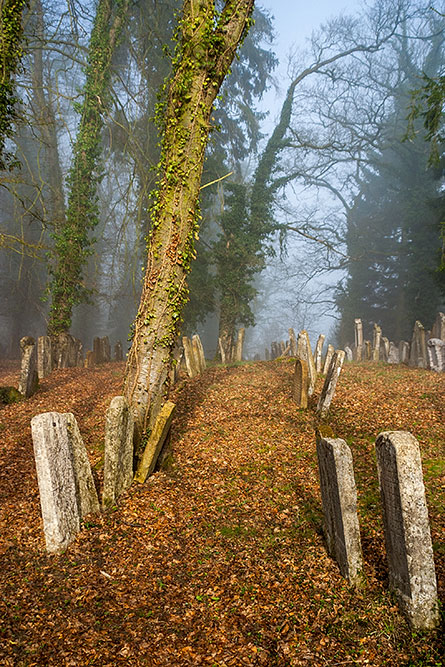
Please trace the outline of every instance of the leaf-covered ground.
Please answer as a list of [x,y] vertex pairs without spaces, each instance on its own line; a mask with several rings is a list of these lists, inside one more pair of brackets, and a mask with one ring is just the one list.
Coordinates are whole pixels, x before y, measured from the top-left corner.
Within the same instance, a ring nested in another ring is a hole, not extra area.
[[[179,384],[173,393],[178,406],[171,441],[171,451],[164,464],[144,485],[133,485],[110,513],[89,517],[78,536],[62,556],[48,556],[45,552],[29,422],[34,414],[51,410],[75,413],[100,487],[102,474],[104,413],[112,396],[121,392],[123,364],[111,364],[94,370],[72,369],[54,372],[29,401],[0,408],[0,665],[24,666],[206,665],[210,666],[273,665],[442,665],[440,635],[412,634],[388,591],[373,441],[381,430],[408,429],[420,440],[440,595],[444,599],[445,578],[444,523],[445,375],[402,367],[348,364],[343,370],[329,419],[336,436],[346,439],[352,448],[357,480],[366,582],[361,590],[353,590],[342,578],[335,563],[327,556],[321,532],[321,512],[312,411],[298,411],[291,399],[292,365],[288,362],[262,362],[227,368],[209,368],[202,377]],[[15,366],[2,366],[0,384],[15,384],[18,376]],[[318,379],[314,401],[322,387]]]

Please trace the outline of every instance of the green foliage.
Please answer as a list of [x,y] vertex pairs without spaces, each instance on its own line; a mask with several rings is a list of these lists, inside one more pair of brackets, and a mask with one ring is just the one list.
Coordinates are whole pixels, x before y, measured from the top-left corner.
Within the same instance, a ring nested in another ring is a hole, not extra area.
[[423,77],[424,86],[412,92],[412,102],[408,119],[409,123],[408,130],[408,136],[412,139],[415,135],[415,122],[419,117],[423,119],[423,124],[426,131],[426,140],[431,143],[430,165],[438,164],[440,159],[439,146],[445,141],[444,126],[445,88],[445,76],[434,77],[430,77],[424,74]]
[[0,387],[0,404],[4,404],[7,405],[21,401],[24,397],[15,387],[9,386]]
[[72,164],[67,181],[69,192],[65,225],[54,233],[53,265],[50,269],[52,302],[48,330],[48,334],[57,334],[70,329],[73,307],[88,299],[89,292],[83,283],[83,271],[86,260],[92,253],[92,246],[95,239],[90,236],[99,221],[97,187],[100,181],[101,153],[101,134],[103,126],[103,117],[110,105],[110,82],[112,57],[127,9],[128,3],[122,0],[100,0],[92,30],[85,74],[86,78],[83,102],[78,109],[81,117],[73,152]]
[[23,33],[22,22],[22,13],[27,4],[26,0],[5,0],[1,3],[0,34],[0,170],[12,169],[16,164],[11,153],[5,150],[6,139],[12,135],[12,125],[17,118],[16,107],[18,101],[14,91],[14,76],[18,71],[22,54],[21,38]]

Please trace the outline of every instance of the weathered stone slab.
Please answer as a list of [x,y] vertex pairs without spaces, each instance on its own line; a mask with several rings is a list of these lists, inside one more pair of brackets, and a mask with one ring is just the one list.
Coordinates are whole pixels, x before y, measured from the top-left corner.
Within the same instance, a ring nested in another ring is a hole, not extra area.
[[409,366],[416,366],[422,368],[427,368],[427,358],[426,341],[425,330],[420,321],[416,321],[414,326],[410,353]]
[[157,417],[152,431],[138,466],[137,472],[134,479],[139,483],[143,483],[149,475],[153,472],[159,455],[169,432],[175,411],[175,404],[168,400],[161,409]]
[[381,327],[374,323],[373,335],[372,356],[372,361],[379,361],[380,357],[381,338],[382,334]]
[[187,372],[190,378],[196,377],[199,373],[199,368],[197,365],[192,344],[191,340],[187,337],[184,336],[182,340],[183,341],[184,355]]
[[320,334],[316,344],[314,355],[314,359],[315,367],[317,373],[322,373],[322,352],[323,346],[325,339],[325,335]]
[[60,416],[65,420],[66,428],[70,449],[72,453],[76,487],[81,518],[91,513],[98,513],[100,510],[98,498],[88,457],[75,417],[72,413],[65,413]]
[[381,342],[380,357],[383,361],[388,362],[389,355],[390,343],[389,339],[386,337],[381,337]]
[[337,561],[341,574],[352,583],[357,585],[360,581],[363,567],[362,560],[359,524],[357,513],[357,496],[351,451],[345,441],[340,439],[320,438],[317,442],[317,453],[324,518],[324,530],[329,554]]
[[94,353],[92,350],[88,350],[90,351],[87,351],[84,364],[85,368],[89,369],[94,368],[95,364],[95,360]]
[[93,350],[94,364],[99,364],[103,362],[102,354],[102,350],[101,339],[98,337],[94,337],[93,342]]
[[101,355],[102,361],[103,363],[107,363],[111,361],[111,347],[108,336],[105,336],[101,338],[100,339]]
[[365,340],[364,347],[365,345],[365,359],[366,361],[370,361],[372,358],[372,346],[370,341],[369,340]]
[[344,346],[346,347],[344,348],[346,361],[351,362],[353,361],[353,353],[352,349],[348,346]]
[[435,628],[438,623],[437,590],[432,547],[422,472],[419,446],[416,439],[408,432],[401,431],[381,432],[376,441],[377,463],[382,506],[390,586],[397,596],[400,606],[407,615],[414,628],[421,629]]
[[119,340],[114,346],[114,361],[119,362],[123,361],[123,351],[122,344]]
[[19,392],[27,399],[37,391],[38,385],[37,358],[37,351],[35,341],[32,337],[24,337],[20,340],[21,358],[21,367],[20,378],[18,388]]
[[297,341],[293,327],[288,329],[291,352],[291,356],[297,356]]
[[445,341],[438,338],[430,338],[427,343],[428,367],[432,370],[436,372],[445,372]]
[[363,356],[363,347],[364,343],[363,338],[363,326],[362,322],[360,318],[356,318],[354,321],[355,338],[354,353],[354,357],[356,361],[361,361]]
[[410,351],[410,345],[408,342],[404,341],[400,341],[399,346],[399,362],[404,364],[408,364],[409,363]]
[[311,396],[314,390],[317,374],[313,357],[309,337],[306,330],[302,330],[298,335],[297,344],[297,357],[307,363],[309,383],[308,388],[308,395]]
[[323,373],[325,376],[329,369],[331,363],[332,357],[335,351],[334,347],[333,346],[329,344],[327,350],[323,366]]
[[131,485],[133,477],[133,441],[134,421],[132,412],[124,396],[116,396],[112,400],[106,414],[105,431],[105,446],[104,479],[102,502],[104,508],[112,506],[123,492]]
[[245,334],[245,328],[240,328],[238,332],[235,346],[234,355],[234,362],[241,362],[243,357],[243,349]]
[[336,386],[345,358],[345,352],[342,350],[337,350],[333,355],[329,369],[326,376],[324,384],[317,406],[317,413],[322,417],[326,415],[329,410],[332,399],[334,395]]
[[32,435],[43,522],[47,551],[57,553],[64,551],[80,529],[80,510],[73,461],[73,455],[66,427],[66,420],[63,415],[54,412],[37,415],[31,421]]
[[437,338],[445,342],[445,314],[442,312],[438,312],[435,322],[432,328],[431,335],[432,338]]
[[297,359],[295,365],[293,384],[293,398],[298,408],[307,408],[308,404],[308,387],[309,383],[307,362],[301,359]]
[[195,360],[201,374],[206,368],[206,364],[204,351],[201,340],[199,335],[195,334],[192,338],[192,343]]
[[389,350],[387,362],[390,364],[399,364],[400,362],[399,348],[392,342],[390,342],[389,345]]
[[226,354],[225,350],[221,337],[219,337],[218,340],[218,345],[221,358],[221,362],[222,364],[226,364],[227,362]]
[[52,361],[51,338],[50,336],[39,336],[37,342],[37,366],[38,378],[42,379],[50,375],[53,369]]

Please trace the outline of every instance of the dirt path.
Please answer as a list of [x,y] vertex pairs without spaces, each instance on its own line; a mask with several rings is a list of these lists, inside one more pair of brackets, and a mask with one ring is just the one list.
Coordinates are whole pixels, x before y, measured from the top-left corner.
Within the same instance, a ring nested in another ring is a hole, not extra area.
[[[339,575],[336,565],[327,557],[320,532],[321,520],[312,413],[297,410],[290,399],[292,366],[287,363],[257,363],[229,369],[208,369],[204,376],[179,386],[174,392],[178,407],[166,468],[152,476],[144,486],[132,486],[112,512],[89,519],[76,540],[62,556],[45,555],[29,427],[31,415],[47,410],[74,411],[101,484],[103,415],[111,397],[120,392],[122,365],[113,364],[95,371],[73,369],[54,373],[27,403],[3,408],[0,412],[2,426],[0,488],[1,665],[49,665],[179,665],[438,665],[438,642],[412,635],[386,590],[386,578],[371,435],[384,428],[410,428],[421,441],[435,543],[444,527],[440,514],[440,493],[444,478],[438,455],[445,442],[443,379],[431,373],[377,366],[345,369],[332,412],[334,432],[352,442],[359,488],[367,582],[362,591],[353,591]],[[442,588],[444,553],[436,547],[436,563]],[[2,384],[11,383],[14,376],[4,373]]]

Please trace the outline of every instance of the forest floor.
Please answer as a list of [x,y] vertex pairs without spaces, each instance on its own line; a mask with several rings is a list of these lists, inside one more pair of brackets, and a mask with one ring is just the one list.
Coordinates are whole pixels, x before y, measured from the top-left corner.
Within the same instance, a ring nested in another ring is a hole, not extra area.
[[[41,382],[39,391],[28,401],[0,408],[0,664],[8,666],[47,666],[184,665],[232,666],[442,665],[440,634],[412,633],[387,590],[387,574],[373,442],[381,430],[410,430],[420,441],[440,598],[445,601],[444,495],[445,483],[445,374],[380,364],[346,364],[340,378],[329,418],[333,431],[351,445],[356,475],[366,581],[357,591],[342,578],[335,563],[327,555],[321,531],[322,520],[314,434],[314,405],[324,381],[319,377],[310,409],[298,410],[291,399],[292,363],[276,361],[210,368],[200,377],[178,383],[172,393],[177,405],[169,454],[161,471],[154,473],[144,485],[133,485],[109,512],[87,518],[80,533],[63,555],[49,556],[45,550],[30,429],[31,416],[43,411],[74,412],[100,487],[102,481],[104,416],[111,397],[120,393],[124,364],[109,364],[93,370],[75,369],[59,370]],[[5,364],[0,368],[0,384],[18,384],[17,366]]]

